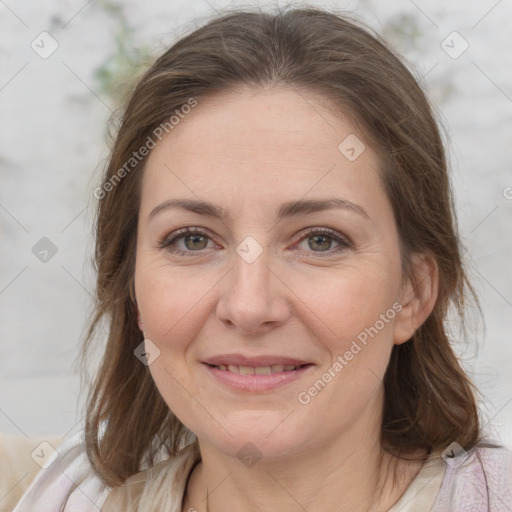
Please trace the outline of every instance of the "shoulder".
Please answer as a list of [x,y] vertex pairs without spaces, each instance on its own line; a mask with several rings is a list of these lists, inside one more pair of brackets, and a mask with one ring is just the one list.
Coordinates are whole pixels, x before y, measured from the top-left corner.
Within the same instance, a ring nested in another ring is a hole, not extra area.
[[130,477],[121,485],[112,489],[102,508],[102,512],[117,512],[121,510],[128,512],[139,510],[166,510],[170,512],[180,511],[188,477],[193,467],[198,460],[198,453],[196,445],[191,444],[184,447],[177,453],[145,470]]
[[459,510],[481,512],[487,511],[498,512],[512,510],[512,451],[506,448],[490,447],[479,445],[469,451],[462,453],[451,459],[445,458],[446,469],[444,478],[434,507],[433,512],[449,510],[454,511]]
[[[94,473],[86,455],[83,431],[82,430],[64,437],[58,447],[45,446],[47,452],[44,464],[24,493],[13,512],[27,512],[37,510],[45,510],[45,512],[59,512],[67,497],[71,495],[68,503],[71,508],[85,512],[98,510],[109,491]],[[78,485],[80,491],[72,492]]]
[[0,434],[0,510],[12,510],[44,465],[51,453],[61,442],[63,438],[55,437],[27,437]]

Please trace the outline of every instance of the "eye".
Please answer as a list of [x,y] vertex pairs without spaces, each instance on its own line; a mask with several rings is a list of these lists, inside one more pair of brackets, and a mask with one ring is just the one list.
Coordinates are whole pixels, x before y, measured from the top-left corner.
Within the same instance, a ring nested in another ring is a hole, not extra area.
[[[190,228],[186,227],[173,233],[159,242],[158,248],[165,249],[174,254],[186,256],[193,256],[193,253],[199,253],[204,249],[206,249],[211,238],[207,232],[197,228]],[[329,255],[354,247],[352,243],[349,239],[333,230],[328,228],[311,228],[300,238],[299,243],[308,241],[307,247],[311,250],[305,252],[310,252]],[[332,250],[332,243],[334,241],[339,245]],[[179,246],[180,241],[183,241],[183,246]]]
[[[334,253],[338,253],[349,248],[353,248],[353,244],[345,237],[335,231],[328,228],[312,228],[305,233],[300,240],[301,243],[307,241],[307,246],[315,253],[326,253],[330,255]],[[334,249],[331,248],[333,239],[338,245],[338,247]]]
[[[191,253],[200,251],[206,247],[207,243],[210,238],[207,233],[197,228],[190,229],[187,227],[176,232],[171,236],[166,238],[159,243],[159,247],[162,249],[166,249],[170,252],[181,255],[189,256]],[[182,240],[183,238],[185,249],[176,247],[178,241]]]

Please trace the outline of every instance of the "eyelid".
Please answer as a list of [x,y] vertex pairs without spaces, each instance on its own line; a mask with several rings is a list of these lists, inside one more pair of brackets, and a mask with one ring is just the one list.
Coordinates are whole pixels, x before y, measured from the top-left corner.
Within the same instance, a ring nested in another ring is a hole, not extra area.
[[[306,251],[312,254],[318,254],[321,258],[323,253],[325,256],[332,255],[347,249],[353,249],[355,246],[351,239],[347,236],[331,228],[318,226],[305,228],[297,235],[297,239],[292,246],[295,246],[313,235],[325,235],[337,242],[340,246],[336,249],[330,249],[326,251]],[[202,227],[189,226],[174,231],[161,239],[158,243],[158,248],[162,249],[166,249],[177,241],[187,236],[197,235],[202,236],[215,243],[209,230]],[[185,251],[181,249],[176,249],[168,251],[177,254],[184,254],[193,256],[195,252],[199,255],[203,253],[204,249],[196,251]]]
[[[213,242],[213,238],[208,229],[202,227],[189,226],[176,230],[166,235],[158,241],[157,246],[162,249],[166,248],[170,245],[178,240],[183,238],[187,236],[191,236],[195,235],[204,236]],[[189,253],[193,253],[195,251],[185,251]]]
[[[351,239],[347,236],[331,228],[317,226],[319,227],[312,227],[306,228],[302,230],[297,243],[301,242],[311,236],[315,234],[326,235],[335,240],[339,243],[353,249],[354,245]],[[321,251],[317,253],[321,254]],[[326,253],[329,251],[325,251]]]

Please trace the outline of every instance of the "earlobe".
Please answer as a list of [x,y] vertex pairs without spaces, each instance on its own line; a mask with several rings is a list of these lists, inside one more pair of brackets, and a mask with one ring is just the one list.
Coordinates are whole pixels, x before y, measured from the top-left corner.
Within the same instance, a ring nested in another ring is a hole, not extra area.
[[394,343],[398,345],[408,341],[427,318],[434,308],[438,295],[438,269],[436,261],[430,256],[426,254],[416,254],[411,257],[412,271],[413,276],[407,280],[402,289],[401,301],[402,309],[396,318],[394,330]]

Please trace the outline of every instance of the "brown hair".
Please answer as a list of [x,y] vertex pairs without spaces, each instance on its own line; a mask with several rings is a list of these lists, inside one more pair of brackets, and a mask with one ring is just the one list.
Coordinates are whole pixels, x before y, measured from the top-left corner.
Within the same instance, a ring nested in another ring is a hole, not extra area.
[[[433,311],[408,342],[394,346],[384,379],[385,395],[381,441],[387,450],[402,454],[425,450],[430,453],[444,450],[454,440],[468,451],[483,440],[475,397],[477,390],[459,364],[443,324],[451,303],[464,321],[465,295],[474,294],[464,271],[443,144],[432,108],[417,81],[395,53],[370,29],[358,21],[333,12],[309,7],[271,12],[227,11],[179,40],[159,57],[138,81],[126,105],[102,183],[110,182],[162,123],[193,98],[200,104],[201,98],[241,86],[264,88],[283,86],[312,91],[339,106],[340,111],[352,115],[381,157],[383,184],[392,205],[402,245],[404,275],[409,272],[408,262],[413,253],[428,253],[437,263],[439,274],[439,295]],[[103,319],[108,320],[108,339],[100,367],[89,394],[85,425],[87,454],[95,471],[107,485],[116,486],[141,469],[143,463],[152,465],[159,450],[174,454],[189,431],[169,409],[158,391],[147,368],[133,354],[143,337],[138,329],[133,285],[141,182],[145,157],[112,186],[103,189],[97,210],[95,261],[97,273],[97,300],[84,345],[84,359],[94,334]]]

